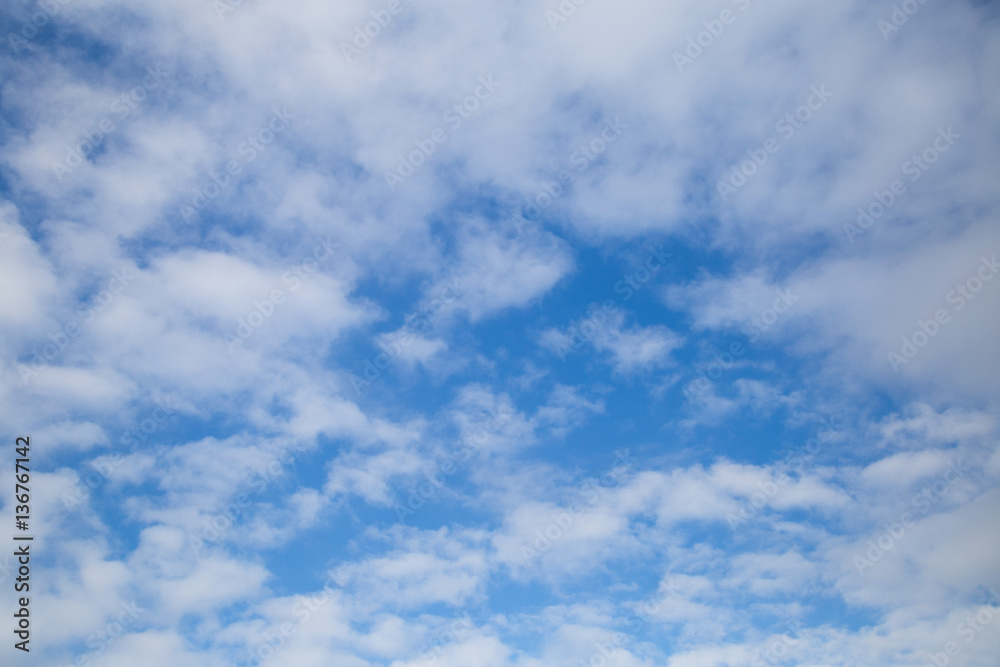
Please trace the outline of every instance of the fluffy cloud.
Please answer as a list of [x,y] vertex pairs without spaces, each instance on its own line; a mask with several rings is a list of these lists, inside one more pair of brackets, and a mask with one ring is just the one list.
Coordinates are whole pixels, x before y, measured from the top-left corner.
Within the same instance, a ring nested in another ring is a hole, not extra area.
[[[85,655],[110,665],[349,664],[534,665],[602,661],[619,666],[777,664],[776,646],[800,664],[922,664],[954,642],[967,664],[988,664],[999,649],[993,627],[960,635],[1000,583],[996,562],[998,298],[995,165],[998,143],[996,12],[988,2],[912,3],[904,21],[896,7],[846,0],[805,8],[793,2],[461,2],[297,3],[94,0],[5,7],[0,146],[0,405],[7,441],[31,434],[35,655],[48,664],[68,664]],[[614,288],[644,251],[661,258],[653,283]],[[18,505],[5,495],[0,513],[12,526]],[[144,610],[110,637],[124,608]],[[13,562],[0,559],[0,579],[11,579]]]

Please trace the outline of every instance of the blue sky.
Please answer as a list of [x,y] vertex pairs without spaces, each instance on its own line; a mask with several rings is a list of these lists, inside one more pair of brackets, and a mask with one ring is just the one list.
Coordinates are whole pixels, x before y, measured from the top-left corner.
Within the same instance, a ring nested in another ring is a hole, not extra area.
[[[998,390],[1000,303],[997,167],[1000,109],[995,2],[600,2],[263,2],[53,0],[7,3],[0,14],[0,374],[4,469],[13,474],[15,437],[32,436],[32,652],[2,646],[4,665],[515,667],[682,667],[995,665],[1000,643]],[[0,559],[4,607],[15,607],[11,558]],[[14,526],[15,503],[0,494],[5,525]]]

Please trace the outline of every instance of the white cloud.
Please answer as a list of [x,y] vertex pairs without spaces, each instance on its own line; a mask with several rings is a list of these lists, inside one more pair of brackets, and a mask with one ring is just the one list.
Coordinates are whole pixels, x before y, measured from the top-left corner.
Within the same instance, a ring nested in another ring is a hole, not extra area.
[[[37,562],[39,615],[55,620],[38,659],[66,665],[124,600],[139,598],[147,613],[100,658],[109,665],[217,665],[260,643],[270,623],[292,622],[306,584],[280,563],[298,536],[329,530],[329,551],[302,553],[305,569],[343,564],[351,580],[285,639],[276,664],[414,665],[424,641],[448,622],[433,613],[484,605],[471,631],[439,652],[440,665],[538,665],[587,660],[591,643],[613,636],[622,595],[631,603],[666,572],[680,581],[678,596],[655,615],[657,637],[633,637],[608,665],[745,665],[776,639],[768,615],[807,613],[834,596],[830,622],[802,633],[788,659],[807,664],[909,664],[948,642],[979,587],[995,584],[997,354],[999,282],[988,282],[959,309],[948,293],[971,279],[998,248],[995,175],[1000,95],[988,81],[998,62],[993,8],[980,2],[927,3],[887,40],[877,28],[889,7],[847,0],[807,8],[795,3],[583,3],[553,29],[545,13],[559,3],[406,1],[352,63],[340,51],[385,3],[241,3],[221,18],[210,3],[65,2],[23,52],[3,55],[3,198],[0,208],[0,405],[9,431],[31,433],[50,472],[32,472],[35,535],[54,558]],[[664,271],[662,297],[680,316],[635,302],[577,338],[591,314],[563,308],[595,299],[608,256],[667,236],[685,250]],[[777,438],[792,437],[814,405],[835,405],[855,426],[804,470],[778,485]],[[440,507],[419,516],[421,528],[385,528],[380,515],[423,474],[470,443],[477,446]],[[971,469],[860,579],[852,562],[955,455]],[[778,379],[733,374],[699,392],[687,381],[684,354],[736,333],[751,339],[745,368],[769,370]],[[71,512],[62,505],[86,473],[117,461],[115,443],[167,396],[180,406]],[[281,465],[221,539],[194,554],[189,541],[291,443],[297,460]],[[395,357],[410,383],[352,391],[362,346],[389,353],[401,333],[413,336]],[[647,458],[588,500],[578,481],[615,449],[632,446]],[[111,295],[98,314],[24,383],[22,369],[90,305]],[[390,191],[383,176],[440,126],[448,135],[405,182]],[[682,72],[673,60],[724,6],[736,17]],[[723,200],[716,184],[774,136],[781,148]],[[950,316],[897,374],[887,358],[942,308]],[[864,233],[848,239],[844,228],[895,180],[906,188]],[[914,181],[903,164],[949,126],[960,136]],[[115,119],[80,165],[60,179],[52,168],[106,117]],[[444,116],[487,76],[501,86],[456,128]],[[833,95],[787,138],[776,123],[806,101],[816,85]],[[112,106],[161,63],[168,71],[123,118]],[[295,117],[263,147],[247,151],[248,137],[262,133],[277,107]],[[664,372],[653,408],[635,404],[631,380]],[[590,345],[602,364],[557,364],[531,344],[559,353]],[[554,524],[561,535],[527,568],[520,549]],[[969,663],[986,664],[1000,649],[986,632],[962,651]],[[769,497],[748,524],[728,534],[727,519],[760,493]],[[316,243],[333,239],[338,251],[309,270]],[[10,15],[14,33],[40,8],[20,3]],[[512,610],[527,579],[536,611]],[[181,210],[224,180],[188,222]],[[565,529],[556,518],[582,499],[585,505]],[[115,271],[131,277],[123,290],[104,293]],[[540,210],[527,225],[511,221],[530,202]],[[595,144],[609,120],[623,132]]]
[[609,314],[597,309],[588,317],[574,322],[564,331],[550,328],[541,333],[540,343],[543,347],[555,353],[565,360],[573,352],[588,342],[599,352],[607,352],[610,356],[612,365],[617,372],[627,374],[642,372],[672,365],[671,353],[683,345],[684,339],[665,326],[657,325],[626,328],[624,314],[617,312]]

